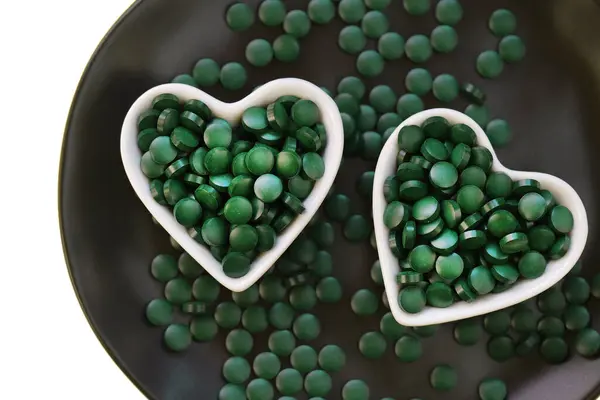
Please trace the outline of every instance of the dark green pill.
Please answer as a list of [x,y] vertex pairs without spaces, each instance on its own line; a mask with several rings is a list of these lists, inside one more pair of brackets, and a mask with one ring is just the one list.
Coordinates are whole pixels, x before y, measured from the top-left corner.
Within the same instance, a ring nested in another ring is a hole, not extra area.
[[384,66],[384,59],[377,51],[373,50],[366,50],[361,52],[357,58],[356,63],[356,67],[359,72],[366,77],[371,78],[379,75],[383,72]]
[[490,270],[483,266],[478,266],[471,270],[468,277],[468,281],[471,288],[480,295],[483,295],[491,292],[495,285],[495,280]]
[[513,339],[508,336],[493,336],[488,342],[487,347],[487,351],[489,356],[494,360],[498,362],[504,362],[508,360],[514,356],[515,352],[515,345]]
[[558,205],[550,210],[549,217],[549,226],[557,232],[560,233],[565,234],[569,233],[572,229],[574,224],[573,216],[569,209],[563,206]]
[[354,25],[350,25],[345,27],[340,31],[338,39],[338,45],[341,49],[347,53],[352,54],[357,54],[364,50],[367,40],[365,35],[360,27]]
[[411,15],[419,16],[427,13],[431,9],[431,4],[430,0],[403,0],[403,5],[405,10]]
[[377,359],[382,357],[385,352],[387,348],[387,343],[384,336],[378,332],[367,332],[360,337],[358,345],[359,350],[366,358],[371,359]]
[[478,342],[482,335],[482,330],[480,321],[476,319],[468,319],[457,322],[454,327],[453,334],[454,338],[458,344],[465,346],[470,346],[474,345]]
[[144,110],[139,116],[137,125],[138,127],[138,131],[141,132],[148,129],[156,129],[157,125],[158,118],[160,114],[160,111],[155,109]]
[[257,378],[250,381],[246,388],[245,398],[249,400],[274,400],[274,392],[273,385],[267,380],[261,378]]
[[245,3],[237,2],[228,7],[226,14],[226,21],[228,26],[234,31],[242,31],[248,29],[254,23],[255,19],[253,10]]
[[500,42],[498,47],[498,51],[503,60],[507,62],[512,63],[520,61],[525,57],[526,51],[525,45],[520,37],[515,35],[506,35]]
[[432,49],[430,41],[428,37],[424,35],[420,34],[415,34],[407,39],[405,46],[405,52],[408,58],[412,61],[416,63],[423,63],[427,61],[431,58],[432,54]]
[[487,332],[491,335],[503,335],[509,331],[511,321],[509,312],[503,311],[498,311],[485,315],[483,322],[483,326],[486,332]]
[[498,9],[493,12],[490,17],[488,24],[490,31],[495,35],[499,37],[503,37],[512,33],[516,30],[516,26],[517,24],[515,15],[509,10],[505,9]]
[[399,34],[395,32],[389,32],[382,34],[378,41],[378,52],[387,60],[393,60],[400,59],[404,54],[405,41],[403,37]]
[[450,128],[449,123],[445,118],[437,116],[426,119],[421,126],[424,132],[426,137],[434,138],[435,139],[444,140],[448,137]]
[[258,17],[262,23],[268,26],[276,26],[282,24],[286,14],[286,8],[285,3],[279,0],[263,0],[260,5],[258,9]]
[[186,349],[191,345],[192,339],[190,331],[188,327],[184,325],[180,324],[170,324],[164,332],[163,338],[166,346],[171,350],[176,352],[180,352]]
[[434,96],[439,100],[446,103],[450,102],[457,98],[459,94],[459,86],[458,82],[455,77],[449,74],[440,74],[433,80],[432,89]]
[[398,301],[401,308],[408,313],[414,314],[419,312],[423,310],[426,304],[426,297],[424,292],[422,288],[415,286],[411,286],[401,289],[398,297]]
[[171,304],[166,300],[162,299],[154,299],[148,303],[146,307],[145,314],[147,319],[152,325],[157,326],[162,326],[167,325],[171,323],[173,318],[173,308]]
[[444,308],[448,307],[453,304],[454,301],[452,289],[446,284],[442,282],[436,282],[427,286],[426,293],[427,304],[433,307],[440,308]]
[[174,278],[166,283],[164,290],[164,295],[166,299],[170,302],[174,304],[182,304],[186,302],[191,300],[192,296],[192,287],[189,282],[185,279],[181,278]]
[[492,79],[498,77],[502,72],[504,68],[504,63],[500,55],[495,51],[491,50],[487,50],[479,54],[477,58],[476,64],[476,68],[478,72],[481,76],[485,78]]
[[407,90],[419,96],[422,96],[428,93],[432,88],[433,83],[433,79],[429,71],[423,68],[412,68],[407,74],[405,78],[405,85]]
[[340,0],[338,7],[338,12],[341,19],[346,23],[351,24],[359,22],[363,17],[366,13],[366,8],[363,0]]
[[232,90],[237,90],[242,88],[245,84],[247,80],[247,74],[245,68],[240,64],[236,62],[230,62],[222,66],[219,78],[222,85],[225,89]]
[[361,27],[363,31],[367,37],[372,39],[376,39],[380,38],[383,34],[387,32],[389,28],[389,23],[388,19],[384,13],[376,10],[373,10],[366,13],[363,17],[361,21]]
[[580,331],[577,335],[575,339],[575,348],[578,354],[590,358],[595,357],[599,353],[600,349],[600,333],[592,328],[587,328]]
[[410,363],[416,361],[421,357],[423,352],[422,347],[421,340],[416,337],[408,335],[404,335],[399,337],[395,344],[394,352],[395,352],[397,358],[402,362],[406,363]]
[[361,380],[356,379],[346,382],[342,389],[342,400],[368,400],[370,395],[370,391],[366,383]]
[[552,316],[545,316],[541,318],[537,324],[537,329],[538,333],[544,337],[563,337],[565,330],[565,326],[563,322],[560,318]]
[[523,277],[527,279],[531,279],[536,278],[540,276],[545,272],[547,263],[543,255],[535,251],[529,251],[523,255],[520,259],[518,263],[518,267],[519,271]]
[[441,391],[448,391],[452,390],[456,386],[458,381],[458,377],[457,373],[455,369],[449,365],[445,364],[441,364],[433,368],[430,374],[430,383],[432,387],[436,390]]
[[[441,25],[434,28],[430,36],[431,44],[434,50],[440,53],[450,53],[457,47],[458,43],[458,36],[454,28],[450,26],[446,25]],[[454,83],[452,83],[452,89],[454,89]],[[458,84],[455,80],[456,84],[458,86]]]
[[508,392],[505,384],[501,379],[488,378],[481,381],[478,388],[478,392],[480,400],[506,400]]
[[583,305],[574,305],[572,304],[567,306],[564,312],[563,316],[563,320],[568,331],[578,331],[583,329],[587,327],[590,323],[591,317],[589,312],[587,308]]
[[551,364],[559,364],[565,361],[569,355],[569,351],[567,343],[565,342],[563,338],[555,337],[551,337],[543,340],[540,345],[539,350],[542,357],[545,361]]

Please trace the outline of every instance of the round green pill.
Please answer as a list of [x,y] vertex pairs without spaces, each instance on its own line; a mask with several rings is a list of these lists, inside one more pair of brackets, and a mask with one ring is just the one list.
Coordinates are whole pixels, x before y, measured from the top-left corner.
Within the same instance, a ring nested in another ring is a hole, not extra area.
[[191,300],[192,296],[192,287],[186,279],[180,278],[174,278],[167,282],[164,289],[164,295],[166,299],[170,302],[174,304],[182,304],[186,302]]
[[462,20],[463,14],[463,10],[462,6],[458,0],[440,0],[436,6],[435,13],[436,18],[439,23],[453,26]]
[[433,93],[435,97],[439,100],[443,102],[450,102],[457,98],[459,94],[459,86],[458,82],[455,77],[449,74],[441,74],[436,77],[433,81],[432,86]]
[[306,313],[298,316],[295,320],[293,324],[293,331],[295,335],[299,340],[310,341],[316,339],[320,333],[321,328],[320,323],[317,317],[312,314]]
[[556,206],[550,210],[549,217],[549,224],[552,229],[559,233],[567,234],[572,230],[574,223],[573,216],[569,209],[563,206],[558,205],[560,206]]
[[312,152],[308,152],[302,156],[302,172],[310,179],[314,181],[322,178],[325,172],[325,164],[323,158],[317,153]]
[[319,282],[316,287],[316,295],[319,300],[324,303],[335,303],[341,300],[343,290],[340,282],[336,278],[332,277],[323,277]]
[[511,322],[510,314],[505,311],[498,311],[485,315],[483,322],[483,326],[486,332],[487,332],[491,335],[502,335],[508,332]]
[[[450,163],[445,161],[441,161],[434,164],[429,172],[429,178],[432,184],[441,189],[451,189],[458,181],[458,172],[455,166]],[[461,197],[463,203],[470,203],[471,200],[467,200],[466,195],[460,196],[460,189],[457,198],[458,203],[463,210],[468,213],[474,212],[476,210],[470,211],[475,205],[473,203],[472,207],[468,207],[470,204],[461,204]],[[473,202],[477,198],[472,198]],[[481,197],[483,197],[483,193],[481,193]],[[467,207],[463,206],[467,205]]]
[[506,385],[502,380],[498,379],[490,378],[486,378],[479,383],[478,390],[479,398],[482,400],[506,400],[508,393]]
[[398,299],[400,307],[405,311],[409,313],[414,314],[419,312],[423,310],[426,304],[426,298],[425,294],[421,288],[416,286],[411,286],[404,288],[400,291]]
[[278,390],[282,395],[286,395],[291,396],[296,394],[302,390],[303,385],[303,381],[302,376],[299,371],[291,368],[288,368],[283,370],[277,375],[276,380],[276,386]]
[[434,282],[428,286],[425,293],[427,302],[431,306],[439,308],[444,308],[448,307],[453,304],[454,300],[452,290],[449,285],[442,282]]
[[225,218],[232,224],[245,224],[251,220],[253,211],[252,205],[248,199],[244,197],[238,196],[234,196],[229,199],[225,204],[223,209]]
[[339,346],[335,345],[326,345],[319,351],[318,358],[318,363],[321,368],[326,371],[331,373],[338,372],[343,368],[346,362],[346,357],[344,351]]
[[183,198],[176,203],[173,210],[174,215],[177,222],[186,227],[191,227],[197,224],[201,217],[202,213],[202,208],[198,202],[194,199],[190,198]]
[[512,180],[509,176],[504,173],[500,172],[492,172],[487,178],[485,190],[487,195],[491,198],[509,197],[512,191]]
[[351,307],[354,313],[361,316],[370,315],[374,314],[378,308],[379,299],[377,297],[373,292],[368,289],[360,289],[352,296],[351,303]]
[[502,238],[511,233],[516,231],[518,227],[518,221],[513,214],[508,211],[504,210],[499,210],[492,213],[489,218],[487,224],[488,232],[494,236],[498,238]]
[[567,343],[565,342],[563,338],[555,337],[551,337],[543,340],[540,345],[539,350],[542,357],[545,361],[551,364],[559,364],[565,361],[569,355],[569,351]]
[[215,321],[212,316],[205,315],[201,315],[193,318],[190,323],[190,331],[196,341],[204,342],[211,341],[217,335],[218,331],[218,327]]
[[476,319],[469,319],[465,320],[458,321],[454,327],[453,334],[454,338],[458,344],[465,346],[470,346],[474,345],[478,342],[482,335],[482,330],[480,321]]
[[499,76],[502,72],[504,68],[504,63],[500,55],[496,51],[490,50],[486,50],[480,54],[477,58],[476,64],[476,68],[478,72],[482,77],[491,79]]
[[464,269],[464,263],[461,257],[457,253],[453,253],[447,256],[439,256],[436,262],[435,267],[436,271],[440,277],[446,281],[450,282],[456,279],[461,276]]
[[226,14],[226,21],[228,26],[234,31],[242,31],[247,29],[252,26],[255,20],[254,13],[252,9],[246,4],[241,2],[236,3],[228,7]]
[[404,335],[399,337],[395,344],[394,351],[397,358],[402,362],[406,363],[410,363],[416,361],[421,357],[423,352],[422,347],[421,341],[419,338],[409,335]]
[[536,278],[540,276],[545,272],[546,266],[546,261],[543,255],[538,252],[534,251],[529,251],[522,256],[519,261],[518,266],[519,271],[524,278],[528,279],[532,279]]
[[565,330],[565,326],[563,322],[560,318],[553,316],[545,316],[540,319],[537,325],[537,332],[544,337],[560,337],[564,335]]
[[195,299],[202,302],[209,303],[214,302],[217,298],[220,292],[220,286],[216,280],[212,276],[206,275],[200,275],[194,282],[192,288],[192,293]]
[[585,304],[590,296],[590,286],[585,278],[577,276],[568,276],[563,282],[562,290],[564,294],[567,301],[571,304]]
[[536,221],[544,215],[546,211],[546,201],[543,196],[537,193],[532,192],[524,195],[519,201],[518,209],[521,216],[527,221]]
[[232,355],[242,357],[248,354],[252,350],[254,342],[252,335],[247,331],[243,329],[233,329],[227,336],[225,341],[225,345],[228,352]]
[[235,62],[230,62],[222,66],[219,78],[222,85],[225,89],[232,90],[237,90],[242,88],[245,84],[247,80],[247,74],[245,69],[242,64]]
[[235,384],[241,384],[248,380],[250,376],[251,370],[250,365],[247,360],[241,357],[230,357],[223,365],[222,370],[223,376],[227,382]]
[[[298,41],[293,35],[284,34],[279,36],[274,40],[273,45],[274,57],[278,60],[282,62],[292,62],[296,60],[299,56],[300,52],[300,46]],[[280,1],[278,0],[272,0],[275,1]]]
[[454,28],[450,26],[446,25],[441,25],[434,28],[430,36],[430,40],[432,48],[436,51],[440,53],[450,53],[457,47],[458,43],[458,36]]
[[275,354],[281,357],[285,357],[290,355],[293,350],[296,346],[296,340],[293,334],[288,330],[281,330],[279,331],[275,331],[270,334],[268,341],[268,346],[271,351]]
[[412,115],[416,114],[424,109],[424,104],[422,99],[417,95],[413,93],[407,93],[399,97],[396,107],[397,114],[402,118],[407,118]]
[[241,320],[241,316],[242,312],[239,306],[232,302],[224,302],[217,305],[215,309],[214,316],[215,321],[217,324],[219,326],[226,329],[233,329],[238,325]]
[[338,46],[344,51],[349,54],[357,54],[364,50],[367,42],[367,39],[363,31],[360,27],[354,25],[350,25],[343,28],[340,32],[338,38]]
[[505,120],[496,119],[489,122],[485,128],[487,136],[494,147],[501,147],[506,145],[510,140],[512,136],[511,130],[508,124]]
[[286,14],[286,8],[285,3],[279,0],[263,0],[260,5],[258,9],[258,17],[262,23],[268,26],[276,26],[282,24]]
[[495,284],[495,280],[490,270],[484,266],[479,266],[472,269],[469,274],[468,278],[468,282],[471,287],[476,292],[480,295],[483,295],[491,292],[494,288]]
[[403,37],[399,34],[395,32],[387,32],[379,37],[377,48],[378,52],[387,60],[393,60],[400,59],[404,55],[405,41]]
[[544,314],[549,315],[560,316],[563,312],[566,307],[566,299],[562,292],[558,288],[554,287],[538,295],[537,300],[537,305],[539,310]]
[[311,20],[317,24],[326,24],[330,22],[335,16],[335,6],[332,0],[311,0],[308,5],[307,11],[309,16]]
[[503,264],[501,265],[492,265],[491,270],[492,274],[496,280],[502,283],[513,284],[519,277],[519,272],[514,266],[507,264]]
[[301,345],[293,350],[290,356],[290,362],[293,368],[294,368],[301,373],[305,374],[313,370],[317,367],[317,353],[312,347],[305,345]]
[[341,0],[338,5],[338,12],[341,19],[345,22],[349,24],[357,23],[362,19],[366,12],[366,8],[363,0]]
[[[309,396],[325,396],[331,391],[332,385],[332,380],[329,374],[322,370],[313,370],[306,375],[304,383],[304,387],[306,392]],[[316,397],[312,397],[313,399]]]
[[173,308],[171,304],[166,300],[162,299],[154,299],[147,304],[145,314],[147,319],[152,325],[157,326],[162,326],[167,325],[171,323],[173,318]]
[[431,6],[431,0],[403,0],[403,5],[405,10],[411,15],[419,16],[426,14],[430,10]]
[[564,323],[566,328],[570,331],[578,331],[585,328],[589,325],[591,317],[589,311],[585,306],[581,305],[568,305],[565,310],[563,316]]
[[458,377],[457,373],[455,369],[449,365],[445,364],[441,364],[433,368],[430,374],[430,383],[432,387],[436,390],[441,391],[450,391],[457,385]]
[[356,214],[347,218],[344,224],[343,231],[344,237],[348,240],[352,242],[359,242],[368,239],[370,234],[372,230],[372,227],[368,220],[362,215]]
[[462,211],[467,214],[471,214],[479,210],[483,204],[485,200],[485,195],[479,187],[472,185],[467,185],[461,187],[457,193],[456,200],[460,207]]
[[489,357],[498,362],[504,362],[508,360],[514,356],[515,352],[515,344],[512,338],[508,336],[492,336],[488,342],[487,346],[487,350]]
[[590,358],[595,356],[599,353],[600,349],[600,333],[592,328],[585,328],[578,333],[575,339],[575,349],[581,356]]
[[[246,252],[250,251],[254,249],[258,243],[258,235],[255,227],[250,225],[244,224],[236,224],[236,226],[230,230],[229,237],[229,242],[232,251],[237,252]],[[237,260],[238,262],[242,262],[242,260]]]
[[407,57],[412,61],[416,63],[423,63],[427,61],[431,58],[432,54],[432,49],[431,45],[430,40],[427,36],[421,34],[417,34],[408,38],[405,44],[405,52]]
[[536,329],[537,321],[535,314],[531,309],[527,308],[522,308],[524,309],[519,309],[513,312],[511,319],[511,325],[514,330],[519,333],[528,333],[533,331]]
[[363,75],[370,78],[380,75],[383,71],[384,67],[384,59],[377,51],[373,50],[366,50],[361,52],[357,58],[356,63],[357,70]]
[[248,400],[273,400],[275,395],[273,385],[267,380],[261,378],[257,378],[250,381],[247,386],[245,395]]
[[422,96],[428,93],[432,88],[433,83],[433,79],[429,71],[423,68],[412,68],[407,74],[405,78],[405,86],[407,90],[419,96]]
[[243,385],[238,385],[227,383],[220,389],[219,394],[218,400],[246,400],[246,394]]
[[369,388],[365,382],[361,380],[355,379],[356,380],[351,380],[345,383],[342,389],[342,400],[369,400],[370,392]]
[[384,13],[376,10],[373,10],[366,13],[363,17],[361,21],[361,27],[363,31],[367,37],[372,39],[376,39],[380,38],[383,34],[387,32],[389,28],[389,23],[388,19]]
[[211,246],[221,246],[227,244],[228,229],[223,219],[216,217],[205,220],[202,226],[202,237],[205,243]]
[[521,61],[525,57],[526,51],[525,45],[520,37],[515,35],[508,35],[503,37],[498,46],[498,51],[503,60],[509,63],[513,63]]
[[175,147],[168,136],[159,136],[153,140],[150,144],[149,149],[149,153],[155,163],[162,165],[168,164],[175,160],[177,156],[178,152],[177,148]]
[[180,352],[186,349],[191,345],[192,341],[192,337],[189,329],[187,326],[180,324],[170,324],[165,330],[163,335],[163,339],[166,346],[171,350],[176,352]]
[[[348,76],[343,78],[342,78],[338,84],[337,89],[338,93],[346,93],[351,95],[357,100],[361,100],[364,96],[366,92],[366,87],[364,83],[358,77],[352,76]],[[351,121],[354,122],[354,120],[350,117]]]
[[269,380],[275,378],[279,372],[281,368],[281,363],[277,355],[273,353],[268,352],[264,352],[259,354],[254,358],[253,363],[253,371],[257,377]]
[[153,277],[160,282],[164,283],[169,281],[177,277],[178,271],[177,262],[174,257],[168,254],[159,254],[152,260],[150,270]]
[[443,200],[441,204],[441,215],[445,223],[448,228],[453,229],[457,226],[460,221],[462,217],[462,213],[460,208],[458,204],[453,200]]
[[273,57],[273,49],[271,44],[267,40],[263,39],[254,39],[248,43],[245,52],[245,56],[248,62],[252,65],[258,67],[263,67],[267,65],[272,61]]
[[387,344],[385,338],[381,333],[377,332],[367,332],[360,337],[358,345],[359,350],[366,358],[371,359],[377,359],[383,356],[387,347]]
[[309,32],[311,28],[311,21],[308,15],[305,11],[301,10],[293,10],[288,12],[283,22],[283,28],[286,33],[292,35],[293,37],[300,38],[305,37]]
[[505,9],[498,9],[493,12],[490,17],[488,24],[490,30],[495,36],[502,37],[508,35],[512,33],[516,30],[516,24],[517,24],[515,15],[509,10]]

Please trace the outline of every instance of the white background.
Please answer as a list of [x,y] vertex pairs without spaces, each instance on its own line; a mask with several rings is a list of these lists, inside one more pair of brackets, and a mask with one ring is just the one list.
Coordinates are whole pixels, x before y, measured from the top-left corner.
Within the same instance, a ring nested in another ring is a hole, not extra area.
[[65,266],[58,228],[57,185],[59,158],[64,126],[73,94],[83,70],[96,46],[113,23],[130,4],[132,0],[33,0],[3,1],[0,29],[0,67],[2,82],[0,93],[0,164],[3,168],[0,193],[0,225],[2,229],[0,244],[0,341],[0,399],[144,399],[142,395],[113,362],[97,340],[83,315],[75,296]]

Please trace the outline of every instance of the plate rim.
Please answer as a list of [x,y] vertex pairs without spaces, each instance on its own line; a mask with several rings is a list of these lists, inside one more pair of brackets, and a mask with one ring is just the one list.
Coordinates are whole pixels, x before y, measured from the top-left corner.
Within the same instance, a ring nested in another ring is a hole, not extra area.
[[59,160],[58,179],[58,213],[60,237],[64,259],[70,282],[79,305],[88,324],[96,338],[100,344],[116,365],[132,384],[139,390],[142,395],[149,399],[156,400],[149,390],[128,371],[122,359],[108,344],[100,333],[95,323],[91,317],[88,309],[81,296],[73,275],[73,267],[66,239],[64,222],[63,201],[66,145],[70,136],[72,122],[76,105],[79,101],[82,89],[86,84],[91,67],[96,62],[100,52],[102,51],[118,29],[124,22],[141,4],[144,0],[135,0],[115,21],[104,35],[94,50],[82,72],[72,98],[64,128]]

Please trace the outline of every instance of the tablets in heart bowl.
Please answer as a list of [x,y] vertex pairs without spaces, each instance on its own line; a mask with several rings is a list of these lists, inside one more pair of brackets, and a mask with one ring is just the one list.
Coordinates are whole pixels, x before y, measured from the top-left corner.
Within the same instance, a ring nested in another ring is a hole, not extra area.
[[588,228],[586,211],[580,198],[573,188],[559,178],[541,173],[508,170],[499,162],[486,135],[472,119],[457,111],[446,109],[432,109],[416,114],[405,121],[394,132],[381,152],[375,172],[373,200],[373,216],[378,250],[387,296],[393,315],[400,324],[411,326],[424,326],[468,318],[514,305],[534,296],[549,288],[563,278],[579,259],[587,240]]
[[343,131],[341,118],[334,101],[317,86],[299,79],[286,78],[268,82],[237,103],[224,103],[193,87],[181,84],[166,84],[147,90],[131,107],[124,121],[121,136],[121,154],[126,173],[136,193],[153,216],[185,250],[224,286],[233,291],[243,291],[252,285],[272,266],[309,222],[328,193],[339,168],[343,151]]

